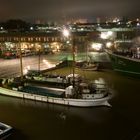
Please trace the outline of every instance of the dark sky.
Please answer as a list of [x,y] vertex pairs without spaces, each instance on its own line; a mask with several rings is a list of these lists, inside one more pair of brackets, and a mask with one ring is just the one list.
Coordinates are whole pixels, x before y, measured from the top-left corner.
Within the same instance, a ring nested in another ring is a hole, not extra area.
[[31,19],[36,19],[38,18],[54,20],[56,19],[60,19],[64,17],[69,18],[79,17],[84,18],[89,18],[101,16],[131,16],[140,17],[140,0],[0,0],[0,20],[13,19],[11,18]]

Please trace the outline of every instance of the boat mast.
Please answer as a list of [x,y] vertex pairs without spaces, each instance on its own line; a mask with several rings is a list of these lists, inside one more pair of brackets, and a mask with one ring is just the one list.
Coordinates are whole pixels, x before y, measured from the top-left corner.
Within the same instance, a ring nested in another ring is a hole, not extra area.
[[[74,33],[71,32],[71,38],[70,37],[69,39],[71,39],[72,44],[72,84],[74,89],[75,85],[75,37]],[[69,29],[68,31],[65,27],[63,31],[63,36],[68,39],[70,34]]]
[[72,51],[73,59],[72,64],[73,78],[73,89],[75,86],[75,37],[76,36],[72,35]]
[[88,63],[88,39],[85,44],[86,46],[86,63]]
[[21,45],[19,41],[19,52],[20,62],[20,66],[21,76],[21,80],[23,80],[23,69],[22,56]]
[[40,49],[39,47],[38,56],[38,70],[40,73]]

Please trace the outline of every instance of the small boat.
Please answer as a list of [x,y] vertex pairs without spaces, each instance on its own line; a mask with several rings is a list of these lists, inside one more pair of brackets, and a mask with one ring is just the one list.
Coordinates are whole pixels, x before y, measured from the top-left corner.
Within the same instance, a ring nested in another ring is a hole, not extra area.
[[99,64],[97,63],[93,63],[85,61],[80,61],[76,62],[76,67],[77,67],[83,70],[91,71],[95,71],[99,70]]
[[99,65],[98,64],[86,63],[85,63],[82,68],[82,70],[92,71],[96,71],[99,70]]
[[120,72],[124,74],[136,77],[140,77],[140,59],[131,57],[127,55],[126,57],[126,55],[122,55],[118,53],[114,53],[111,51],[106,51],[109,56],[114,70],[118,72]]
[[0,122],[0,140],[3,140],[7,138],[11,133],[12,127],[6,124]]

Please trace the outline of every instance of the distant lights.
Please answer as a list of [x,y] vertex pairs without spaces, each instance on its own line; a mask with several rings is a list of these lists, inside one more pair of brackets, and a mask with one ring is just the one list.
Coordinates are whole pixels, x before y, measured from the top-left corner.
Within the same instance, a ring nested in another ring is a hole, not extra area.
[[113,32],[111,31],[107,31],[109,32],[102,32],[100,36],[102,39],[106,39],[110,38],[113,34]]
[[106,45],[107,48],[109,48],[113,45],[112,44],[111,42],[107,42]]
[[113,23],[119,22],[121,20],[119,18],[115,18],[114,20],[113,18]]
[[33,27],[30,27],[30,30],[33,30]]
[[66,37],[67,37],[71,34],[70,33],[68,29],[64,29],[63,31],[63,35]]
[[71,42],[68,40],[65,42],[68,44]]
[[1,27],[0,28],[2,30],[5,28]]
[[100,37],[103,39],[107,39],[107,35],[105,33],[101,33]]
[[116,24],[120,25],[122,23],[119,22]]
[[94,49],[98,51],[101,50],[102,46],[102,44],[100,43],[93,43],[92,45],[92,49]]
[[112,31],[108,31],[107,34],[108,36],[112,36],[113,34],[113,32]]
[[137,23],[137,26],[140,26],[140,23]]

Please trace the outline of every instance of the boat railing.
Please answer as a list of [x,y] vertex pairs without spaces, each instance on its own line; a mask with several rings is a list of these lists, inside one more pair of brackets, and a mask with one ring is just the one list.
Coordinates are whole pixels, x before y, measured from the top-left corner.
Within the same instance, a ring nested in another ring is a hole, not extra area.
[[106,93],[104,92],[108,93],[109,92],[109,88],[107,84],[101,83],[92,83],[93,87],[94,88],[95,88],[97,94],[98,92],[101,93],[101,92],[104,93],[102,92]]
[[116,52],[112,52],[115,54],[127,57],[129,58],[140,59],[140,54],[136,52],[126,51],[127,52],[120,51],[122,52],[118,51],[114,51]]

